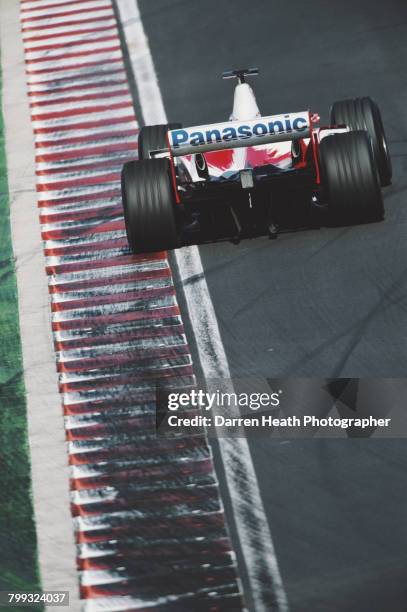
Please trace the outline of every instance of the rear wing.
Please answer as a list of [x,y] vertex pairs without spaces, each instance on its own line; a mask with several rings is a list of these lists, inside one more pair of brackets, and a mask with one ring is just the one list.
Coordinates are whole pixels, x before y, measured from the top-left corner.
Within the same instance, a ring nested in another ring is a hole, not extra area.
[[245,147],[310,137],[311,121],[309,111],[294,113],[262,117],[247,121],[234,121],[172,130],[168,132],[168,142],[170,151],[173,156],[181,156],[196,153],[241,147]]

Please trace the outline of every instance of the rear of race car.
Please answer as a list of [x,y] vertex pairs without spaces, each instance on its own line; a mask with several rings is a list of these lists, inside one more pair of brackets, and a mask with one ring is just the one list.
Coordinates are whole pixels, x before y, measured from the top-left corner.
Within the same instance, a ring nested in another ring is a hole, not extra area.
[[139,160],[125,164],[122,175],[122,190],[127,234],[130,246],[134,252],[147,252],[178,248],[186,244],[228,238],[237,242],[244,237],[263,235],[276,236],[281,221],[294,213],[290,204],[294,203],[295,215],[304,223],[317,215],[323,216],[327,222],[342,224],[380,220],[384,215],[377,160],[369,131],[350,124],[335,125],[324,128],[316,126],[319,117],[307,111],[260,117],[247,121],[234,121],[183,128],[178,124],[142,127],[139,140]]
[[[221,233],[236,240],[245,235],[273,232],[272,205],[272,185],[276,184],[284,177],[285,183],[311,189],[315,182],[315,169],[312,156],[308,155],[309,162],[304,159],[310,144],[311,124],[309,111],[298,113],[261,117],[246,122],[235,121],[185,128],[169,126],[149,126],[141,131],[139,145],[139,160],[128,164],[123,168],[122,187],[126,226],[130,245],[134,251],[145,252],[160,249],[171,249],[193,241],[199,232],[217,239]],[[302,141],[302,145],[292,146],[296,141]],[[297,150],[301,152],[296,158],[293,152]]]

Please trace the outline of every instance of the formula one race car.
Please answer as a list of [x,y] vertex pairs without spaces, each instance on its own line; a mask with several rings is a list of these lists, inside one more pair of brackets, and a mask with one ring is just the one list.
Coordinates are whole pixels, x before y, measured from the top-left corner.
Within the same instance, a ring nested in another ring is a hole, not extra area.
[[281,224],[286,203],[294,200],[308,216],[317,213],[323,216],[328,224],[342,225],[382,220],[384,213],[381,187],[391,184],[392,169],[380,112],[374,101],[368,97],[340,101],[333,104],[330,115],[331,127],[318,126],[320,118],[309,110],[261,117],[252,88],[244,81],[247,75],[257,74],[259,70],[253,68],[225,72],[223,78],[237,78],[232,116],[227,122],[184,128],[179,124],[145,126],[140,131],[138,145],[139,159],[125,164],[122,171],[122,194],[128,243],[135,253],[172,249],[198,241],[200,233],[218,238],[221,225],[223,234],[237,242],[243,237],[264,234],[275,237]]

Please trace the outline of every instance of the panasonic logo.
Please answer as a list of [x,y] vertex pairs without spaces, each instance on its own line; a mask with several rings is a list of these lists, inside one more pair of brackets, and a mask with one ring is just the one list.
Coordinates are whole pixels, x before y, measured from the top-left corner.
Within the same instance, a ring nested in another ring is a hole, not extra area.
[[266,117],[246,122],[232,122],[174,130],[169,132],[169,142],[171,151],[175,155],[182,155],[194,152],[263,144],[274,141],[289,140],[309,136],[309,112],[305,112]]

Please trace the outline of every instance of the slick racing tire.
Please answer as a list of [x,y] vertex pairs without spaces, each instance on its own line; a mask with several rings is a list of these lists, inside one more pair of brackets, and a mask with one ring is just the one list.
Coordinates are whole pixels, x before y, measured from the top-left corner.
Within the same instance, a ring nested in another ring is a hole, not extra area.
[[179,123],[171,123],[167,124],[162,124],[142,127],[139,133],[138,142],[138,155],[140,160],[150,158],[150,152],[162,149],[167,148],[166,135],[169,130],[179,129],[183,126]]
[[127,237],[131,250],[135,253],[143,253],[174,249],[180,246],[180,239],[177,224],[176,206],[172,183],[170,164],[169,160],[165,158],[157,158],[127,162],[122,168],[122,196]]
[[330,111],[330,120],[332,125],[346,125],[352,130],[366,130],[370,136],[381,183],[382,186],[391,185],[392,173],[392,168],[391,159],[388,151],[387,142],[380,111],[376,103],[369,97],[359,98],[339,101],[334,103]]
[[320,144],[320,163],[321,181],[327,200],[327,206],[330,220],[334,225],[370,222],[382,220],[384,213],[383,201],[377,169],[375,163],[369,137],[365,130],[330,135],[323,138]]

